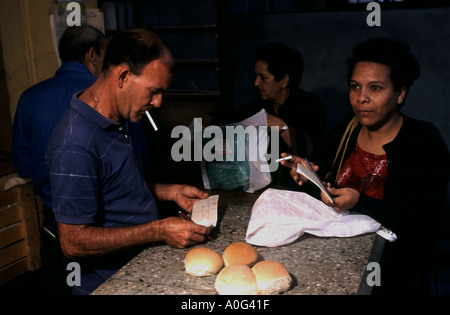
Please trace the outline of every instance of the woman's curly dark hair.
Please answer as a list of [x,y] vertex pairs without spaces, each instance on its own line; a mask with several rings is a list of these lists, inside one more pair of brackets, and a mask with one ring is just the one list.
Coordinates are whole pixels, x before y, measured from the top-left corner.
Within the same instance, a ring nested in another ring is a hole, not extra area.
[[[378,63],[388,66],[390,69],[390,78],[393,83],[395,92],[404,87],[409,91],[409,89],[417,78],[420,76],[420,69],[418,61],[410,52],[409,46],[404,42],[383,38],[372,38],[356,46],[353,50],[353,57],[347,60],[348,66],[348,71],[347,80],[350,82],[356,63],[364,61]],[[398,106],[400,107],[406,102],[404,101]]]

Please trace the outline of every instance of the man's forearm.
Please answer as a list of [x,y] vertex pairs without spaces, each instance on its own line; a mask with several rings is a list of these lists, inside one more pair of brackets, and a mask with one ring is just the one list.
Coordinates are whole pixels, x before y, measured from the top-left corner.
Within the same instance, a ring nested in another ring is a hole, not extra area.
[[103,255],[112,253],[126,248],[145,245],[154,242],[162,241],[161,221],[157,220],[144,224],[135,226],[114,228],[102,227],[96,227],[84,225],[78,225],[58,224],[59,230],[61,237],[61,244],[64,254],[69,257],[82,257],[96,255]]
[[114,228],[102,227],[96,227],[84,225],[73,225],[58,223],[61,244],[64,254],[69,257],[83,257],[109,254],[127,248],[137,246],[144,246],[156,242],[164,242],[173,247],[179,248],[183,248],[194,245],[205,240],[205,238],[211,231],[211,229],[177,217],[170,217],[165,219],[157,220],[144,224],[135,226]]
[[157,183],[159,184],[154,184],[150,185],[150,189],[157,199],[164,201],[172,201],[175,199],[175,195],[177,190],[176,187],[182,185],[170,184],[161,184]]

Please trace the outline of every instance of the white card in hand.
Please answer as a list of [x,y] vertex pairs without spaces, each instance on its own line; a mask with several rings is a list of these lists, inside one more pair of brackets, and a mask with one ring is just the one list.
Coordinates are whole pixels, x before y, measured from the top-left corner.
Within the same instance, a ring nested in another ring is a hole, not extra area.
[[200,200],[195,203],[193,208],[191,218],[193,222],[200,225],[208,227],[215,227],[217,224],[217,217],[218,201],[219,195],[215,195],[209,197],[205,199]]
[[305,160],[307,167],[303,165],[300,163],[297,164],[297,173],[298,173],[306,177],[318,187],[326,196],[329,200],[331,202],[334,204],[334,201],[331,195],[328,191],[326,187],[323,185],[321,180],[311,165],[307,160]]

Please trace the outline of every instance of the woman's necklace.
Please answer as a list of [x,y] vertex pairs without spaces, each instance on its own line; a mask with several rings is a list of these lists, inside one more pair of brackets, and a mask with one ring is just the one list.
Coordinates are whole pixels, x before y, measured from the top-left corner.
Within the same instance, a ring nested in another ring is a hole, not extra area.
[[278,116],[278,112],[281,105],[279,104],[275,104],[274,102],[274,106],[275,116]]

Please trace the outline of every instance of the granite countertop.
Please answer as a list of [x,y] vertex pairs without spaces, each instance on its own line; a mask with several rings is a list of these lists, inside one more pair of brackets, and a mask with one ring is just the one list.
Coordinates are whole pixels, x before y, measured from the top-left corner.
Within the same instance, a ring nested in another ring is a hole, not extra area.
[[[374,233],[347,238],[322,238],[305,234],[292,244],[273,248],[255,246],[262,260],[275,260],[283,263],[293,278],[293,283],[290,289],[283,295],[354,294],[362,293],[360,286],[364,287],[367,262],[373,261],[373,246],[378,237]],[[202,277],[195,277],[185,273],[184,257],[191,248],[183,249],[176,249],[166,245],[155,245],[144,250],[96,290],[92,294],[97,295],[214,295],[218,293],[213,289],[216,276]],[[200,245],[208,247],[222,254],[226,247],[235,241],[244,241],[247,227],[251,212],[251,204],[246,203],[239,205],[219,205],[219,223],[211,235],[215,240]],[[367,286],[363,293],[371,293]]]

